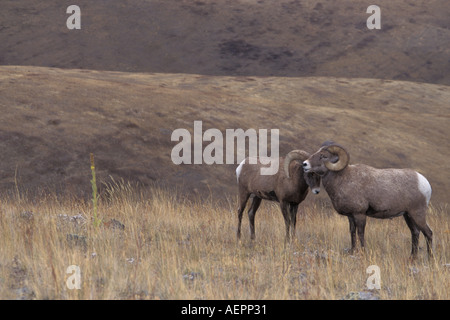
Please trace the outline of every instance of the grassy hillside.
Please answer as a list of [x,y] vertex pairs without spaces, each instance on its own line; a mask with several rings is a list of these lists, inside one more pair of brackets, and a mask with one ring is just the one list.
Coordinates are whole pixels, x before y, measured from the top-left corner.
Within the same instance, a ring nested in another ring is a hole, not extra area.
[[81,30],[68,30],[66,9],[73,2],[60,0],[34,1],[17,0],[3,2],[0,14],[0,65],[30,65],[50,67],[140,72],[185,73],[217,75],[286,76],[323,76],[394,79],[450,85],[449,58],[450,31],[448,21],[450,2],[441,0],[379,0],[375,3],[381,8],[381,30],[367,30],[366,21],[370,15],[365,12],[371,3],[350,0],[328,1],[306,0],[244,0],[234,1],[212,0],[119,0],[97,1],[79,0],[75,3],[81,8]]
[[[14,200],[0,199],[0,299],[343,299],[354,299],[361,296],[383,299],[450,299],[450,269],[450,220],[444,207],[432,207],[428,220],[434,232],[435,259],[427,261],[425,240],[421,236],[419,256],[415,262],[409,261],[410,245],[410,233],[403,219],[383,220],[369,219],[366,231],[366,252],[353,255],[347,253],[350,243],[347,219],[321,206],[307,206],[299,217],[296,238],[290,245],[284,247],[284,224],[278,206],[263,204],[256,218],[256,242],[249,241],[248,218],[243,219],[242,242],[237,242],[235,234],[237,220],[233,201],[220,205],[215,201],[193,198],[179,202],[173,193],[154,188],[144,190],[117,183],[109,186],[100,201],[99,216],[105,223],[98,227],[93,226],[91,205],[74,198],[58,199],[51,194],[32,202],[23,197]],[[365,269],[376,264],[380,269],[381,289],[371,291],[367,289],[368,274]],[[69,289],[66,283],[75,272],[66,269],[73,265],[80,267],[80,289]]]
[[0,189],[33,193],[38,188],[73,194],[90,194],[89,153],[93,152],[96,157],[99,181],[108,181],[110,177],[140,182],[144,187],[155,184],[178,189],[181,193],[202,195],[204,197],[225,198],[236,194],[235,165],[174,165],[170,157],[172,148],[177,144],[170,139],[174,129],[183,128],[193,132],[194,121],[203,120],[203,130],[216,127],[225,135],[225,129],[280,129],[280,155],[300,147],[313,153],[324,140],[332,139],[347,147],[353,163],[361,162],[377,167],[411,167],[425,175],[430,181],[433,188],[432,203],[447,202],[450,177],[447,160],[450,156],[449,129],[449,111],[450,91],[448,86],[384,80],[332,78],[220,77],[196,75],[125,73],[31,67],[4,67],[0,68],[0,148]]
[[[380,0],[382,30],[367,30],[367,4],[353,1],[271,0],[140,0],[76,1],[81,10],[81,30],[66,29],[66,9],[73,2],[52,0],[40,1],[2,1],[0,16],[0,299],[353,299],[363,297],[387,299],[450,299],[450,216],[448,212],[450,182],[450,86],[450,31],[449,26],[450,2],[439,0]],[[413,168],[428,178],[434,191],[427,220],[434,233],[434,259],[428,261],[422,235],[418,261],[409,261],[411,235],[403,219],[367,220],[365,253],[349,255],[350,238],[347,219],[335,213],[324,190],[319,196],[309,195],[300,208],[295,239],[289,246],[284,244],[284,223],[278,205],[264,201],[256,217],[256,242],[249,241],[248,220],[244,218],[242,242],[236,240],[237,190],[234,165],[175,165],[171,159],[173,130],[183,128],[193,134],[195,121],[202,121],[204,131],[215,127],[225,136],[227,129],[279,129],[281,157],[295,148],[315,152],[325,140],[334,140],[348,149],[351,163],[363,163],[377,167]],[[90,153],[95,157],[99,196],[99,227],[92,218]],[[380,267],[381,290],[367,291],[368,266]],[[67,267],[74,265],[81,269],[81,289],[69,289]]]

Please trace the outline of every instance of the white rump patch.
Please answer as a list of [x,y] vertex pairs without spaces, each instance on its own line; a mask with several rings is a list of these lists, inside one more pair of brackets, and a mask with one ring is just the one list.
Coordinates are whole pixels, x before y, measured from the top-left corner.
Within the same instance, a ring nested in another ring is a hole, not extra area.
[[237,182],[239,183],[239,178],[242,168],[243,164],[244,164],[246,159],[244,159],[244,161],[243,159],[237,168],[236,171]]
[[419,190],[424,196],[426,198],[427,204],[427,206],[430,200],[432,191],[431,186],[427,179],[421,174],[416,172],[418,177],[418,186]]

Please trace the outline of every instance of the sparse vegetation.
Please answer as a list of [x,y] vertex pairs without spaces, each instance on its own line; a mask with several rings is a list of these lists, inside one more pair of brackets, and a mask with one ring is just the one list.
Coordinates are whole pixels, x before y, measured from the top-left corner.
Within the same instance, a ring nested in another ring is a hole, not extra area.
[[[95,228],[92,222],[92,209],[89,202],[76,199],[60,199],[50,194],[37,199],[0,199],[0,299],[338,299],[363,295],[354,293],[366,291],[366,268],[370,265],[379,265],[381,273],[381,289],[373,291],[373,295],[382,299],[450,299],[450,218],[445,207],[430,207],[429,222],[436,236],[434,261],[429,262],[424,249],[425,241],[421,236],[419,258],[414,262],[409,262],[410,232],[400,217],[390,222],[371,219],[369,223],[366,252],[350,255],[345,251],[350,245],[347,219],[334,213],[332,209],[322,205],[310,204],[299,216],[296,240],[289,245],[284,245],[284,231],[278,206],[263,202],[256,225],[258,231],[256,241],[251,242],[246,235],[240,243],[235,238],[237,199],[230,199],[225,204],[199,198],[190,200],[158,188],[143,190],[121,181],[109,184],[99,201],[103,220],[115,222]],[[69,290],[66,285],[66,267],[77,264],[81,270],[81,290]],[[248,221],[244,219],[243,232],[248,233]],[[113,227],[119,222],[123,224],[124,228]]]
[[97,184],[96,180],[95,163],[94,157],[93,153],[90,153],[90,158],[91,170],[92,178],[91,182],[92,188],[92,193],[93,213],[93,223],[95,227],[97,227],[101,224],[101,220],[98,216],[98,203]]

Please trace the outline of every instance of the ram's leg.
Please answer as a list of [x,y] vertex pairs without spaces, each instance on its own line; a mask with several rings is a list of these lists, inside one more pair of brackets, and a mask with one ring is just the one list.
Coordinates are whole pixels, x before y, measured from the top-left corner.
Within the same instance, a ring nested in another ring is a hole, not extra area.
[[291,238],[295,239],[296,221],[298,208],[298,204],[292,203],[290,205],[290,226]]
[[262,199],[258,197],[255,196],[252,201],[251,205],[248,211],[249,222],[250,226],[251,238],[253,241],[255,238],[255,226],[254,224],[256,211],[257,211],[261,203]]
[[280,203],[280,207],[282,212],[285,223],[286,233],[285,237],[285,241],[286,243],[290,242],[290,235],[289,233],[291,221],[290,216],[289,203],[281,201]]
[[362,214],[356,214],[358,215],[354,215],[354,219],[356,226],[357,231],[359,240],[360,242],[361,248],[364,252],[365,246],[365,239],[364,235],[365,233],[366,219],[366,215]]
[[240,239],[241,235],[241,225],[243,212],[245,208],[247,201],[250,195],[250,193],[248,193],[242,190],[240,190],[239,195],[239,200],[238,217],[237,236],[238,239]]
[[409,212],[409,216],[413,221],[416,225],[419,230],[423,233],[426,239],[427,243],[427,246],[428,256],[430,260],[433,256],[432,247],[432,243],[433,233],[431,229],[428,225],[426,221],[426,208],[419,211]]
[[356,224],[353,216],[348,216],[350,233],[351,237],[351,245],[350,254],[353,254],[356,247]]
[[409,228],[411,232],[412,240],[411,259],[415,259],[417,256],[420,231],[415,223],[411,218],[407,212],[403,216],[405,220],[407,225]]

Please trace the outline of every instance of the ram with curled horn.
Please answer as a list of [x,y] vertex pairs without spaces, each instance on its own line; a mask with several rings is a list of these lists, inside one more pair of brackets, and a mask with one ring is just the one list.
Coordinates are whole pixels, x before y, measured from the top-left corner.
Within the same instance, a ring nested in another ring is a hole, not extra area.
[[419,236],[422,231],[427,241],[428,256],[432,258],[432,231],[425,220],[432,191],[430,183],[423,175],[411,169],[378,169],[362,164],[349,164],[350,156],[344,147],[328,141],[316,152],[303,162],[304,173],[314,172],[322,177],[322,183],[336,211],[340,214],[348,217],[351,237],[351,253],[356,248],[356,234],[363,249],[365,245],[364,233],[367,217],[383,219],[403,216],[411,232],[412,240],[411,258],[417,257]]
[[286,229],[285,241],[289,241],[295,232],[297,210],[299,205],[305,198],[310,188],[314,194],[318,194],[320,190],[320,177],[314,173],[304,173],[302,166],[303,161],[307,159],[311,154],[302,150],[293,150],[287,154],[286,159],[290,162],[283,167],[288,172],[286,175],[282,165],[286,163],[284,157],[278,158],[278,170],[276,174],[272,175],[262,175],[260,169],[263,165],[259,160],[252,162],[248,158],[244,159],[236,169],[236,173],[239,189],[238,227],[237,232],[237,237],[240,238],[242,217],[248,198],[252,199],[248,213],[250,224],[251,239],[255,239],[255,230],[254,221],[256,212],[258,209],[262,200],[276,201],[280,203],[280,207],[284,218]]

